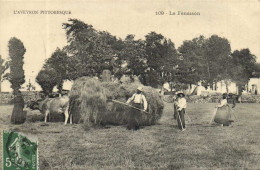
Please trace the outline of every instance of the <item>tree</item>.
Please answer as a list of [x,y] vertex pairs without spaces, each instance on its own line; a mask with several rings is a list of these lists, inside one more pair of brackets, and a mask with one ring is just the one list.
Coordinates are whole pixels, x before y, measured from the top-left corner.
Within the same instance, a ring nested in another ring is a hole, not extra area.
[[226,82],[231,78],[229,74],[231,72],[227,69],[229,68],[230,59],[231,49],[229,41],[225,38],[220,37],[216,35],[212,35],[209,39],[206,40],[204,45],[203,48],[205,49],[204,54],[204,61],[206,64],[206,74],[205,79],[208,84],[212,87],[213,83],[224,79]]
[[228,85],[232,77],[230,68],[232,64],[231,55],[231,50],[229,42],[227,39],[220,37],[216,35],[213,35],[207,39],[202,36],[193,39],[189,41],[184,41],[182,45],[180,46],[178,50],[181,56],[180,62],[179,73],[180,82],[185,83],[189,83],[191,84],[196,83],[201,80],[205,85],[209,85],[212,87],[213,83],[221,80],[225,80],[226,84],[227,92],[228,90]]
[[112,48],[117,56],[117,60],[115,60],[113,67],[118,70],[115,71],[115,76],[119,78],[123,75],[127,75],[131,77],[135,75],[139,77],[140,77],[142,83],[146,84],[145,79],[145,75],[147,67],[146,61],[145,46],[145,42],[142,40],[134,40],[134,35],[130,34],[131,35],[127,35],[124,41],[123,40],[119,40],[114,44]]
[[35,86],[30,82],[30,78],[29,81],[29,82],[26,86],[28,91],[35,90]]
[[46,62],[44,66],[44,67],[48,67],[53,69],[57,75],[54,76],[56,81],[57,88],[59,91],[60,94],[62,92],[63,84],[64,80],[69,79],[69,74],[68,76],[69,68],[69,60],[67,55],[64,51],[57,48],[53,54],[51,56]]
[[182,45],[178,48],[178,50],[181,56],[179,69],[178,70],[178,77],[179,82],[191,84],[196,84],[201,80],[205,80],[206,78],[205,69],[207,66],[205,62],[204,50],[203,46],[205,42],[205,38],[203,36],[199,36],[201,37],[198,37],[188,41],[184,41]]
[[14,37],[10,39],[8,44],[10,60],[10,73],[8,79],[9,80],[11,84],[11,88],[13,89],[14,97],[14,106],[11,118],[11,122],[15,124],[24,123],[26,115],[23,111],[24,103],[24,101],[21,94],[19,90],[21,86],[25,81],[25,77],[23,67],[24,62],[23,61],[24,55],[26,51],[26,50],[22,42],[18,39]]
[[174,44],[170,39],[164,41],[164,53],[163,58],[161,62],[162,62],[161,71],[161,76],[163,81],[161,82],[164,83],[166,81],[172,81],[174,80],[174,76],[176,73],[176,67],[178,66],[179,62],[180,59]]
[[92,61],[93,63],[93,58],[91,54],[94,47],[94,43],[93,42],[95,38],[96,40],[97,34],[96,30],[94,30],[92,25],[85,24],[85,23],[76,19],[69,19],[69,23],[63,23],[63,29],[65,29],[67,38],[68,45],[63,49],[69,54],[71,60],[72,60],[71,64],[75,65],[70,67],[75,68],[74,72],[70,72],[70,77],[71,79],[75,79],[82,76],[89,76],[93,75],[94,69],[93,71]]
[[2,91],[1,87],[1,83],[5,80],[7,76],[5,76],[4,72],[5,74],[5,72],[9,67],[9,66],[8,62],[5,62],[5,61],[0,54],[0,93]]
[[69,23],[64,23],[63,28],[66,32],[68,44],[64,49],[69,57],[69,68],[74,68],[69,71],[69,79],[75,79],[82,76],[96,76],[100,77],[102,70],[102,64],[107,60],[105,59],[110,58],[110,64],[112,67],[112,71],[115,76],[119,78],[124,74],[128,75],[131,77],[134,75],[138,76],[145,85],[148,82],[154,82],[154,80],[150,81],[148,80],[154,76],[155,80],[159,80],[154,86],[161,84],[166,80],[171,79],[173,66],[176,66],[176,60],[178,55],[173,42],[165,38],[160,34],[152,32],[146,36],[146,40],[134,40],[134,35],[128,35],[125,40],[117,39],[116,37],[105,31],[98,31],[93,28],[92,25],[88,25],[81,21],[76,19],[69,19]]
[[[57,77],[56,76],[58,75],[54,69],[50,67],[47,66],[43,68],[38,74],[36,78],[36,82],[40,85],[45,95],[46,96],[47,96],[51,93],[56,84],[57,86],[57,79],[56,81]],[[59,80],[59,77],[58,78]]]
[[26,51],[26,50],[23,44],[20,39],[15,38],[11,38],[9,41],[8,48],[9,46],[9,55],[11,60],[10,63],[10,73],[8,78],[11,84],[11,88],[14,90],[14,94],[17,94],[22,85],[25,81],[25,77],[23,67],[24,62],[23,61],[24,55]]
[[260,63],[256,63],[254,69],[255,67],[255,71],[253,73],[253,77],[260,78]]
[[232,78],[237,84],[239,88],[239,93],[241,93],[245,86],[248,82],[249,78],[254,77],[254,73],[258,73],[257,72],[256,56],[252,54],[251,53],[249,49],[242,49],[239,51],[240,50],[236,50],[231,54],[233,66],[232,64],[231,68]]
[[150,78],[153,77],[153,78],[158,81],[152,86],[155,86],[159,84],[163,84],[166,81],[173,78],[172,77],[173,69],[177,64],[178,55],[173,42],[169,39],[167,40],[163,35],[155,33],[156,32],[152,32],[145,36],[145,51],[146,51],[148,70],[149,68],[148,74]]
[[69,62],[75,66],[69,66],[75,68],[75,69],[70,72],[70,79],[75,79],[82,76],[93,76],[100,75],[102,71],[102,64],[108,56],[112,57],[114,54],[112,48],[113,45],[116,41],[116,37],[104,31],[98,31],[94,29],[92,25],[85,24],[85,23],[76,19],[69,19],[69,23],[63,23],[63,28],[66,32],[68,45],[64,49],[68,54],[70,58],[71,62]]

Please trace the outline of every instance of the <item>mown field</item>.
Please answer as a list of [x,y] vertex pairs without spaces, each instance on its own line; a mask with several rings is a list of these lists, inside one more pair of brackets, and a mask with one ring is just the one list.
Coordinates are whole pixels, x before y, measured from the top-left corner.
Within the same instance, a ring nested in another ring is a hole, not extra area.
[[108,126],[101,128],[93,128],[85,131],[80,124],[76,124],[64,126],[62,122],[46,124],[40,121],[44,117],[37,111],[28,111],[28,118],[27,122],[21,125],[10,125],[10,117],[13,106],[0,106],[0,129],[9,129],[37,135],[39,142],[39,163],[40,169],[111,169],[217,169],[260,169],[260,104],[237,104],[236,111],[236,115],[239,120],[233,124],[233,127],[222,127],[215,124],[211,125],[207,124],[210,120],[215,104],[189,104],[187,110],[188,115],[192,119],[187,124],[187,130],[183,132],[179,131],[176,127],[176,120],[173,119],[173,104],[165,103],[164,113],[158,125],[145,127],[137,131],[129,131],[120,126]]

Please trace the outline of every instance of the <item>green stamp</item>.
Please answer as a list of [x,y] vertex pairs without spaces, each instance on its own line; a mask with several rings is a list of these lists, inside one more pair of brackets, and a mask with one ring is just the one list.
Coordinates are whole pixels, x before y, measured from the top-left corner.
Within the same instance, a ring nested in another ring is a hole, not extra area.
[[2,139],[3,155],[2,159],[3,165],[3,170],[37,170],[38,168],[38,151],[37,147],[38,143],[37,138],[31,135],[26,135],[22,133],[18,132],[7,131],[3,131]]

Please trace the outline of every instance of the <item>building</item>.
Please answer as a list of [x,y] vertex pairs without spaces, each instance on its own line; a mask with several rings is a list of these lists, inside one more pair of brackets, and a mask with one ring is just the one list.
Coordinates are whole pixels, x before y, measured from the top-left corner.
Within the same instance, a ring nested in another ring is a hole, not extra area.
[[[213,84],[213,90],[217,91],[215,92],[224,93],[229,93],[238,94],[238,88],[235,82],[228,81],[227,84],[228,84],[227,86],[224,80],[218,82]],[[228,88],[228,92],[227,90]]]
[[248,81],[247,91],[248,93],[255,94],[259,94],[260,92],[260,78],[250,78],[249,83]]
[[[238,94],[238,88],[235,82],[228,81],[228,85],[227,86],[224,80],[218,82],[213,84],[213,88],[210,88],[209,86],[206,88],[202,86],[201,82],[198,82],[198,85],[192,85],[189,90],[189,94],[196,95],[206,95],[220,93],[229,93]],[[228,88],[228,92],[227,90]]]

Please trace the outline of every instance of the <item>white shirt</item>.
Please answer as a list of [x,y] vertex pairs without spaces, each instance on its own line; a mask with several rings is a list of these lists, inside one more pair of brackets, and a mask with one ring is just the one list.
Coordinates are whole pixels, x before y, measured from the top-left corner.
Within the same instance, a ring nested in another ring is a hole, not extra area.
[[172,90],[170,89],[170,85],[167,81],[167,83],[164,83],[163,88],[167,90],[168,91]]
[[135,93],[132,97],[128,99],[126,103],[130,103],[132,100],[134,103],[143,104],[145,112],[147,109],[147,104],[148,106],[147,101],[144,95],[140,93],[140,94]]
[[176,103],[177,106],[179,111],[186,108],[187,107],[187,103],[185,98],[178,98],[177,102]]
[[220,105],[217,106],[219,107],[223,107],[221,106],[227,105],[227,99],[224,99],[220,101]]

